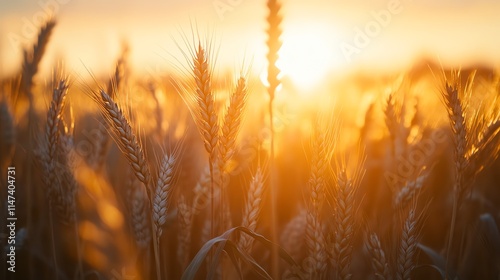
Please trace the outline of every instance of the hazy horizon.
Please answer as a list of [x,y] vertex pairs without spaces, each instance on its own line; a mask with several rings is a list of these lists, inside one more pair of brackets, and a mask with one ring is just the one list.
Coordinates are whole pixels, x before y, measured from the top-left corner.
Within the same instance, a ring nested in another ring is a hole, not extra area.
[[[49,69],[56,59],[62,59],[69,68],[78,71],[88,68],[97,73],[105,73],[111,69],[124,41],[130,45],[131,63],[137,72],[168,70],[185,62],[176,43],[183,45],[182,34],[191,36],[193,26],[198,29],[202,37],[210,33],[219,49],[217,69],[239,69],[243,62],[252,61],[252,70],[259,74],[265,67],[265,1],[202,1],[198,0],[182,1],[124,1],[119,3],[112,1],[50,0],[33,3],[25,0],[4,2],[0,11],[0,69],[9,75],[19,67],[22,55],[21,47],[32,43],[36,34],[33,27],[40,15],[48,15],[47,11],[55,11],[58,24],[54,32],[42,68]],[[406,67],[419,58],[432,59],[446,65],[460,66],[479,65],[498,67],[500,60],[500,38],[497,34],[497,29],[500,25],[500,4],[493,1],[413,1],[352,1],[348,4],[323,1],[310,1],[306,4],[297,0],[283,3],[284,27],[282,58],[286,68],[294,68],[286,64],[300,63],[303,68],[310,67],[312,72],[318,67],[324,67],[323,71],[355,69],[360,66],[391,70]],[[396,13],[389,12],[391,6]]]

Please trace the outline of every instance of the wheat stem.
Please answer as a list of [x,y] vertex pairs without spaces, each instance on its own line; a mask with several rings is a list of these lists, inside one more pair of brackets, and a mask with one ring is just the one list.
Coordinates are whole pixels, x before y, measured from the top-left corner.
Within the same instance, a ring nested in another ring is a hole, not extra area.
[[[274,143],[275,132],[274,129],[273,103],[277,88],[280,84],[279,77],[280,71],[276,64],[278,57],[278,53],[282,45],[280,38],[282,33],[281,26],[282,18],[280,14],[281,4],[278,0],[268,0],[267,5],[269,14],[267,18],[268,28],[267,33],[268,37],[267,42],[268,52],[267,54],[268,70],[267,80],[269,84],[268,90],[269,98],[269,117],[271,138],[270,149],[270,174],[271,204],[271,241],[278,242],[277,222],[277,194],[275,158]],[[271,263],[272,261],[272,275],[276,280],[279,276],[279,259],[277,247],[275,245],[272,250]]]

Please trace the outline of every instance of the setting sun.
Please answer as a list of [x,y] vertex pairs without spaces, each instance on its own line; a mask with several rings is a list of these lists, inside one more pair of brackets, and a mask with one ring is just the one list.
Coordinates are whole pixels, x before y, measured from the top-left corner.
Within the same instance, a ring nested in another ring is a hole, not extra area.
[[316,85],[322,80],[335,63],[334,58],[334,49],[329,42],[327,35],[313,29],[309,30],[304,29],[302,30],[295,30],[290,34],[285,34],[283,39],[284,43],[279,53],[280,57],[277,63],[282,72],[284,77],[289,77],[295,85],[302,89],[310,88]]

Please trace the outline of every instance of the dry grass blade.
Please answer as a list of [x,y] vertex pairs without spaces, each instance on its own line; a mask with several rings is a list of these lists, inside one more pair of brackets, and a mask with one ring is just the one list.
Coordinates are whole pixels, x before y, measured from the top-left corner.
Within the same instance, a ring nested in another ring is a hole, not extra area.
[[391,279],[389,268],[385,253],[382,247],[379,239],[377,233],[372,233],[367,235],[365,244],[371,257],[371,263],[374,270],[375,275],[376,279],[381,280],[387,280]]
[[[213,279],[216,269],[220,261],[223,250],[227,253],[233,261],[233,265],[237,266],[239,261],[249,266],[255,274],[265,279],[273,279],[247,252],[242,251],[230,240],[230,236],[235,232],[240,232],[240,234],[247,234],[262,244],[265,248],[270,249],[276,247],[279,257],[292,267],[297,267],[297,265],[293,259],[278,245],[265,238],[265,237],[243,227],[235,227],[228,230],[219,236],[207,241],[198,252],[184,272],[181,279],[195,279],[197,273],[202,264],[205,262],[210,252],[215,249],[215,253],[212,260],[209,259],[210,265],[207,279]],[[240,268],[236,267],[237,271]]]

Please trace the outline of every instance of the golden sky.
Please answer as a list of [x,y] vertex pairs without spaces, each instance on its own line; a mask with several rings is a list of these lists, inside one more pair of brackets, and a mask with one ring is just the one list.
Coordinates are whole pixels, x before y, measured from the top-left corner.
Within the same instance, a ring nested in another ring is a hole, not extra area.
[[[20,47],[34,40],[33,26],[38,25],[39,19],[51,12],[56,12],[58,21],[44,65],[48,69],[57,58],[62,58],[70,69],[77,72],[87,67],[94,72],[111,69],[123,40],[130,44],[131,61],[137,71],[161,72],[172,66],[179,66],[184,60],[176,44],[184,45],[181,34],[191,35],[192,26],[196,26],[201,35],[213,34],[219,50],[218,60],[220,69],[238,70],[244,62],[253,61],[252,70],[259,74],[265,67],[264,54],[265,4],[265,0],[147,0],[143,1],[117,0],[41,0],[37,1],[19,0],[1,0],[0,5],[0,72],[9,73],[20,67],[21,55]],[[314,71],[339,70],[362,66],[392,69],[405,66],[423,56],[449,64],[466,66],[470,64],[481,63],[499,67],[500,56],[500,1],[445,0],[435,1],[428,0],[322,1],[289,0],[283,1],[284,30],[282,56],[282,67],[292,75],[303,76]]]

